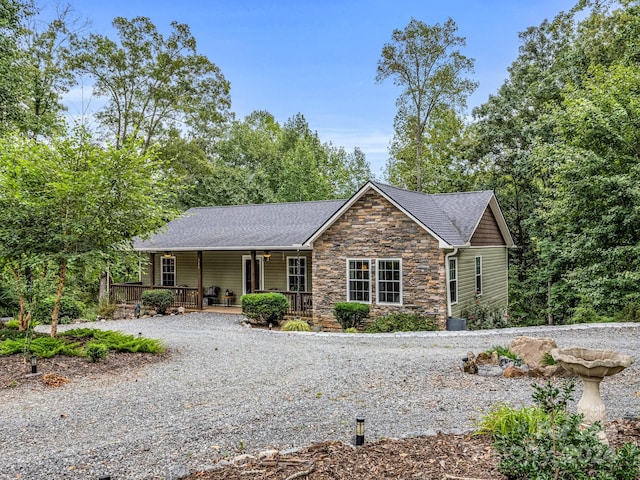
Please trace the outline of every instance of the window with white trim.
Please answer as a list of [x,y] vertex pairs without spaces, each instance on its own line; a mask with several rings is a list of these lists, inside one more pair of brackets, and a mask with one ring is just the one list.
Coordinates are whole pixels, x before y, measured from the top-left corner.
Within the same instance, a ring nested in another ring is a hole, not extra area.
[[457,284],[458,263],[457,258],[449,258],[449,280],[448,278],[449,285],[449,295],[450,303],[453,304],[457,303],[458,297],[458,282]]
[[475,259],[475,295],[482,295],[482,256],[476,256]]
[[306,257],[287,257],[288,268],[287,273],[287,283],[289,291],[306,291]]
[[176,260],[174,256],[169,257],[163,256],[161,258],[161,286],[176,286]]
[[347,297],[348,301],[353,301],[369,303],[371,298],[370,266],[370,260],[354,259],[347,259],[347,266],[348,273]]
[[402,282],[401,259],[378,259],[376,263],[377,285],[377,302],[381,304],[401,304],[402,294]]

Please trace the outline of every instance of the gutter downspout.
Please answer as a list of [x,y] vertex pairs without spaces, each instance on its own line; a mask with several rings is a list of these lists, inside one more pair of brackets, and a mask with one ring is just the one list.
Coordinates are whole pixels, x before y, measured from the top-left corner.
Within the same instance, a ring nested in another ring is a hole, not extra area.
[[445,255],[445,261],[446,283],[446,296],[447,312],[447,316],[449,319],[452,315],[452,311],[450,289],[450,279],[449,274],[450,276],[449,265],[449,257],[457,255],[458,251],[458,247],[454,247],[452,252]]

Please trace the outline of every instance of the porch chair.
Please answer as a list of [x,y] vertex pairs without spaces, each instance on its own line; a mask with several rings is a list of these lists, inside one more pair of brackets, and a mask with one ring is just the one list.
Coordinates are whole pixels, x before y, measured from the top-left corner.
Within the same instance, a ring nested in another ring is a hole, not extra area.
[[211,305],[217,303],[218,297],[220,290],[221,289],[217,286],[209,286],[205,291],[203,296],[207,301],[207,305]]

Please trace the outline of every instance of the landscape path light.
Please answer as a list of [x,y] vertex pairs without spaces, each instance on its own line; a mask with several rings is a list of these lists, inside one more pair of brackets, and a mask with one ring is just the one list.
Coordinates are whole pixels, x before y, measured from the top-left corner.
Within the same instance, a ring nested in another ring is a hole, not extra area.
[[356,446],[360,446],[364,444],[365,425],[364,423],[365,421],[364,417],[360,416],[356,418],[356,433],[355,444]]
[[37,372],[37,355],[33,354],[31,357],[31,372],[32,374],[36,374]]

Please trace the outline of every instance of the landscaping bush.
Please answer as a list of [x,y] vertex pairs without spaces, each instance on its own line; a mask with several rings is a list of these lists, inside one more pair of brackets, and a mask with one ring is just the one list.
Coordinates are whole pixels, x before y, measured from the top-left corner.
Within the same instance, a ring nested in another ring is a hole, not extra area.
[[342,332],[347,333],[359,333],[357,329],[352,327],[346,329]]
[[285,296],[279,293],[260,293],[256,294],[246,294],[241,297],[242,312],[251,320],[267,325],[269,324],[278,325],[290,307],[289,303]]
[[535,406],[521,409],[516,409],[503,405],[496,406],[481,420],[479,432],[492,434],[499,459],[498,470],[510,479],[558,479],[585,480],[593,478],[612,480],[630,480],[638,478],[640,463],[640,448],[629,442],[615,451],[597,438],[601,426],[597,423],[586,428],[582,428],[583,415],[567,413],[566,408],[575,387],[575,382],[565,382],[560,389],[549,382],[545,386],[532,385],[535,391],[533,398]]
[[106,357],[108,353],[108,347],[102,343],[96,342],[91,342],[86,345],[85,349],[86,355],[90,363],[95,363],[102,359]]
[[160,314],[165,314],[168,308],[172,305],[174,299],[172,290],[161,289],[156,290],[147,290],[142,293],[142,301],[144,305],[154,310]]
[[[61,296],[60,305],[58,315],[58,320],[60,324],[70,323],[74,320],[80,318],[85,308],[84,304],[68,296]],[[55,296],[49,296],[38,302],[33,311],[32,319],[43,324],[50,324],[55,302]]]
[[467,320],[467,329],[472,330],[502,328],[509,327],[510,325],[508,316],[504,310],[493,305],[489,302],[485,303],[481,296],[475,295],[473,301],[463,306],[460,316]]
[[369,315],[370,309],[369,305],[355,302],[341,302],[335,304],[333,308],[333,314],[339,324],[342,326],[343,330],[346,330],[350,328],[359,328],[364,319]]
[[113,319],[115,311],[117,307],[115,303],[110,302],[107,300],[101,300],[98,305],[97,315],[103,318],[109,319]]
[[115,331],[94,329],[90,328],[79,328],[66,331],[60,334],[61,337],[78,339],[85,338],[91,338],[104,345],[110,350],[137,353],[162,353],[167,349],[161,340],[138,337]]
[[399,312],[390,314],[376,318],[375,322],[366,327],[366,333],[406,332],[411,331],[435,331],[439,329],[438,325],[433,318],[414,313]]
[[308,323],[303,320],[297,319],[295,320],[291,320],[285,323],[282,327],[282,331],[296,331],[309,332],[313,330]]

